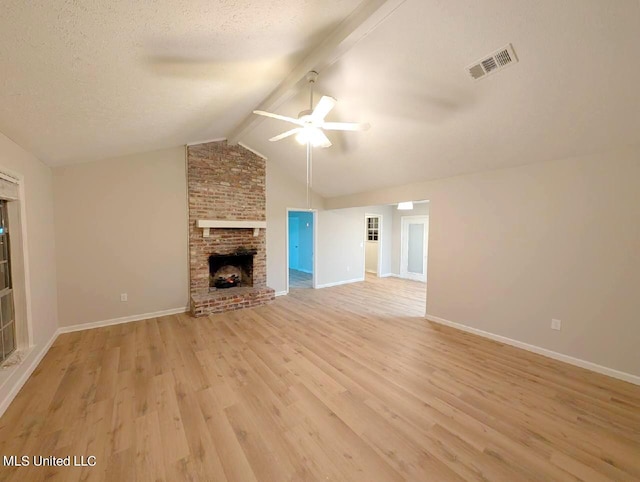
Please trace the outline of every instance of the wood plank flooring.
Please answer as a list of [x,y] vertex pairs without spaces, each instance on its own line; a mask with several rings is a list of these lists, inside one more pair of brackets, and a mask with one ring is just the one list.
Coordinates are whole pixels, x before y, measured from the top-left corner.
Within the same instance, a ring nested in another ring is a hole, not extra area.
[[327,481],[359,481],[551,480],[621,481],[640,480],[640,387],[635,386],[448,328],[424,321],[424,284],[396,279],[368,277],[365,282],[319,290],[298,290],[268,306],[198,319],[178,315],[61,335],[0,421],[0,455],[96,456],[96,467],[0,467],[1,481]]
[[313,286],[312,274],[293,269],[289,269],[289,285],[290,289],[303,288],[312,288]]

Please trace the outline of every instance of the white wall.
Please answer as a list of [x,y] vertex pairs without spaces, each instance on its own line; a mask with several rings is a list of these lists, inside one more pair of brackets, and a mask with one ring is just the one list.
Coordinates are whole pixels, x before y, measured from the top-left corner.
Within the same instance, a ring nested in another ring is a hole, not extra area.
[[[391,248],[393,211],[391,206],[370,206],[365,208],[345,209],[328,211],[324,209],[324,199],[314,194],[312,207],[318,209],[317,228],[317,286],[331,285],[362,279],[364,274],[365,213],[378,214],[383,215],[383,224],[381,253],[383,274],[389,273],[391,268]],[[277,166],[267,160],[267,284],[279,293],[286,291],[286,271],[287,267],[286,250],[286,224],[287,208],[302,209],[306,208],[306,187],[289,176]]]
[[[430,225],[427,305],[429,314],[627,373],[640,375],[640,333],[638,293],[640,282],[640,144],[596,155],[540,163],[429,182],[419,183],[325,201],[328,207],[342,207],[375,203],[391,203],[406,199],[430,199]],[[551,318],[562,319],[562,331],[551,331]]]
[[[180,308],[188,304],[187,224],[186,183],[183,146],[120,158],[63,167],[54,169],[57,257],[60,267],[58,277],[59,283],[60,325],[66,326]],[[314,193],[312,207],[318,210],[318,284],[330,284],[362,278],[364,266],[364,212],[383,213],[382,252],[382,271],[388,274],[391,263],[391,237],[393,212],[391,207],[363,208],[333,212],[323,211],[323,199]],[[306,206],[306,187],[267,160],[267,284],[281,294],[286,290],[286,224],[287,208],[304,210]],[[120,303],[120,293],[128,293],[129,301]]]
[[53,195],[51,170],[35,157],[0,133],[0,169],[23,175],[25,197],[21,202],[25,203],[26,217],[22,222],[26,222],[27,236],[29,286],[31,298],[31,319],[33,334],[33,347],[28,357],[19,365],[12,369],[4,370],[0,379],[0,413],[4,410],[7,399],[19,386],[22,378],[28,373],[31,366],[42,355],[58,326],[56,288],[56,265],[54,231]]
[[411,210],[397,210],[397,206],[393,206],[393,225],[392,236],[391,259],[391,273],[398,275],[400,274],[401,242],[401,218],[404,216],[408,216],[429,215],[429,203],[414,203],[414,208]]
[[[188,303],[187,223],[188,219],[184,146],[119,158],[62,167],[54,169],[55,189],[55,237],[59,248],[49,259],[57,258],[62,266],[58,275],[60,325],[65,326],[186,307]],[[286,291],[286,208],[306,208],[306,188],[267,161],[267,284],[278,292]],[[322,198],[314,194],[313,207],[322,209]],[[120,295],[125,291],[130,301],[120,303]],[[46,222],[52,222],[54,215],[49,215]],[[53,235],[46,238],[49,244]]]
[[[287,290],[286,281],[288,263],[287,258],[286,233],[287,208],[304,210],[307,206],[305,185],[295,180],[272,162],[266,161],[267,180],[266,193],[267,209],[267,285],[272,288],[279,294],[283,294]],[[324,200],[314,193],[312,200],[312,208],[322,210]]]
[[[55,236],[57,249],[59,313],[60,325],[65,326],[182,308],[188,306],[188,261],[186,176],[184,146],[113,159],[54,168]],[[120,302],[120,293],[128,293],[128,302]]]
[[365,214],[381,214],[383,225],[381,235],[381,267],[383,275],[389,273],[391,262],[392,206],[368,206],[361,208],[326,210],[319,212],[318,229],[318,285],[323,286],[361,279],[364,275],[365,259],[364,253],[365,233]]

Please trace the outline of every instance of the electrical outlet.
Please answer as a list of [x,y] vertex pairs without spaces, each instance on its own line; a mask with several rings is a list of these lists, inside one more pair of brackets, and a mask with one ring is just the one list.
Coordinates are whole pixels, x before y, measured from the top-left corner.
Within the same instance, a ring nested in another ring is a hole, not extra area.
[[350,272],[350,267],[349,264],[346,268],[347,272]]
[[555,330],[561,330],[561,320],[556,319],[552,319],[551,322],[551,328]]
[[128,300],[128,294],[126,293],[122,293],[120,296],[120,301],[123,302],[127,302]]

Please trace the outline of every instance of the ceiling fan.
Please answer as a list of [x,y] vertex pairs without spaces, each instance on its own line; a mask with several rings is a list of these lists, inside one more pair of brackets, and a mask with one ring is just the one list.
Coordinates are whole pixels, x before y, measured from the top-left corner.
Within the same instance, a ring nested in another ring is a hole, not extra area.
[[259,110],[252,111],[256,114],[289,122],[297,126],[290,130],[269,139],[273,142],[295,135],[298,142],[306,145],[306,161],[307,176],[306,180],[307,202],[308,209],[311,210],[312,164],[312,147],[330,147],[332,144],[323,131],[327,130],[350,131],[360,131],[367,130],[371,125],[364,123],[328,122],[324,120],[327,115],[336,105],[336,99],[328,96],[323,96],[314,109],[313,104],[313,84],[317,81],[318,73],[311,70],[306,76],[310,91],[310,98],[309,109],[300,112],[297,119],[277,114]]
[[336,105],[336,99],[329,96],[322,96],[315,108],[313,108],[313,85],[316,81],[318,76],[318,72],[312,71],[306,75],[306,79],[310,87],[310,106],[308,110],[304,110],[299,113],[298,118],[294,118],[264,111],[258,110],[253,111],[255,114],[288,122],[298,126],[290,130],[269,139],[272,142],[281,140],[296,134],[296,140],[301,144],[310,144],[314,147],[330,147],[332,144],[324,132],[325,131],[363,131],[369,129],[370,125],[366,123],[332,122],[326,122],[325,118]]

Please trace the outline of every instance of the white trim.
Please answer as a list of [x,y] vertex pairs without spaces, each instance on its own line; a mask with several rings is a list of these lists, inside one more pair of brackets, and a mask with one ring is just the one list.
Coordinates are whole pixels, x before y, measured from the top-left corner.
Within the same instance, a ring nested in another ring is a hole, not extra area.
[[[34,347],[34,338],[32,322],[32,303],[30,273],[29,256],[29,250],[27,222],[26,199],[23,174],[1,166],[0,169],[0,175],[3,179],[18,185],[18,198],[20,213],[20,222],[22,241],[22,253],[24,272],[25,319],[27,334],[27,346],[22,346],[20,337],[16,336],[17,349],[25,350]],[[25,328],[16,324],[16,334],[20,330]]]
[[202,144],[216,142],[226,141],[228,139],[225,137],[219,137],[221,138],[217,138],[205,140],[200,141],[190,142],[186,144],[187,147]]
[[28,345],[33,347],[34,333],[33,335],[32,312],[31,279],[30,275],[29,252],[26,204],[26,198],[24,184],[24,179],[21,175],[18,184],[19,191],[20,213],[21,218],[20,222],[22,231],[22,248],[24,272],[26,316]]
[[246,144],[242,142],[238,142],[238,145],[258,156],[265,160],[269,160],[268,159],[265,155],[254,149],[250,147]]
[[282,291],[280,291],[275,293],[275,297],[285,296],[288,295],[288,291],[286,290]]
[[22,178],[20,175],[16,174],[11,174],[9,170],[9,172],[4,168],[0,168],[0,179],[10,182],[17,185],[21,182]]
[[475,328],[428,314],[424,317],[430,321],[496,341],[519,348],[544,356],[605,375],[631,383],[636,385],[640,385],[640,376],[635,375],[620,371],[557,352],[492,333]]
[[[315,290],[317,288],[318,260],[319,256],[318,255],[319,245],[318,240],[319,224],[318,219],[319,217],[317,209],[312,210],[313,214],[314,229],[313,238],[313,265],[312,282],[312,286]],[[287,284],[287,290],[289,287]]]
[[365,280],[364,277],[360,277],[362,278],[357,278],[349,280],[345,280],[336,282],[321,284],[322,285],[317,285],[316,288],[321,289],[319,288],[324,288],[336,286],[353,283],[358,282],[362,282]]
[[29,358],[33,358],[27,368],[18,379],[11,383],[13,374],[10,374],[4,381],[0,387],[0,390],[8,385],[12,385],[2,401],[0,401],[0,416],[2,416],[28,379],[35,370],[40,362],[46,354],[58,336],[58,330],[51,337],[47,343],[43,345],[42,349],[36,353],[33,344],[20,364],[15,366],[16,370],[24,364],[29,362]]
[[125,323],[178,314],[190,311],[188,307],[184,307],[182,308],[178,308],[129,316],[105,320],[60,327],[58,330],[58,334],[74,332],[103,327]]
[[393,273],[388,273],[380,275],[380,278],[392,277],[399,278],[401,277],[397,274]]
[[254,229],[254,236],[258,236],[259,232],[259,229],[266,229],[267,225],[266,221],[250,220],[252,221],[224,220],[197,220],[197,227],[203,229],[203,237],[210,237],[210,229],[226,228],[231,229]]
[[267,227],[266,221],[247,221],[225,220],[197,220],[197,228],[223,228],[242,229],[265,228]]

